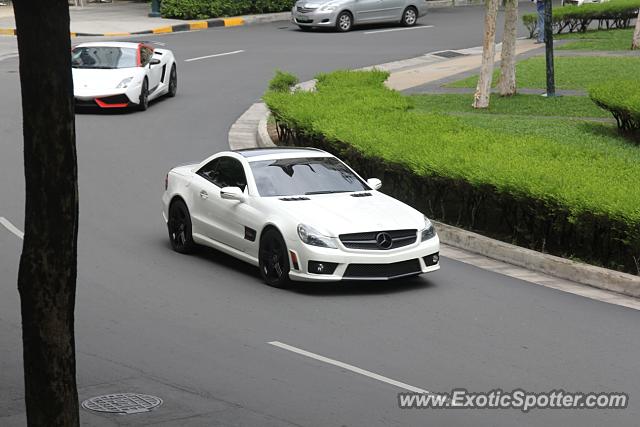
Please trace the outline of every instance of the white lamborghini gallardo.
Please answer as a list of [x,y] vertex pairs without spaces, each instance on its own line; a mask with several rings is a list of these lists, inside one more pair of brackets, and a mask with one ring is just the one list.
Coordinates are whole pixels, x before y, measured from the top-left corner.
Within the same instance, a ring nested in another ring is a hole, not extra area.
[[129,42],[96,42],[79,44],[73,48],[71,58],[76,106],[97,106],[103,108],[121,108],[133,106],[140,110],[146,110],[151,100],[166,95],[170,97],[175,96],[177,89],[177,68],[173,53],[166,49],[157,49],[145,43]]

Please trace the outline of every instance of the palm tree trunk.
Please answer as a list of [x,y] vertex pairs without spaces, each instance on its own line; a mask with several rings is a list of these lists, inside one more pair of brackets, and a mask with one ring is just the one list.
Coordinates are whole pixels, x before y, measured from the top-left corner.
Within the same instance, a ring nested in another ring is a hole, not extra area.
[[79,410],[76,381],[74,329],[78,212],[78,199],[74,104],[70,57],[69,12],[67,0],[14,1],[19,55],[23,119],[24,153],[24,168],[26,189],[25,232],[18,278],[18,287],[21,299],[25,396],[28,426],[67,427],[79,426]]
[[489,104],[490,93],[493,74],[495,47],[495,41],[496,21],[498,6],[498,0],[486,0],[485,20],[482,62],[481,68],[473,103],[473,108],[488,108]]
[[515,66],[516,48],[517,30],[518,8],[518,0],[505,0],[505,20],[501,56],[501,73],[499,83],[499,88],[501,96],[511,96],[516,94],[516,75]]
[[634,31],[631,49],[633,50],[640,49],[640,10],[636,19],[635,29]]

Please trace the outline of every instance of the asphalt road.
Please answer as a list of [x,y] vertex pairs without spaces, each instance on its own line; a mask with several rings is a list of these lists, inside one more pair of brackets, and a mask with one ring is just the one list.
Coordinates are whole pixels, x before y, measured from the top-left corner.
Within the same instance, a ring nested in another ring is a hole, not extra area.
[[[482,8],[438,9],[420,23],[434,28],[372,33],[389,27],[364,28],[347,34],[303,33],[286,23],[148,37],[173,49],[179,60],[179,95],[174,99],[158,101],[145,113],[90,113],[77,115],[80,204],[79,261],[76,335],[80,399],[116,392],[135,392],[156,395],[165,400],[161,409],[145,414],[112,417],[81,411],[83,425],[248,426],[610,426],[636,426],[639,415],[640,330],[637,311],[549,289],[443,258],[440,272],[398,283],[306,285],[287,292],[262,285],[257,270],[209,249],[190,257],[171,252],[159,210],[165,172],[176,164],[196,160],[227,147],[226,135],[232,122],[262,94],[275,68],[291,71],[305,81],[320,71],[371,65],[445,49],[469,48],[481,44]],[[526,414],[513,410],[399,410],[396,397],[402,388],[268,344],[274,340],[426,390],[440,392],[462,387],[473,391],[520,388],[537,392],[564,389],[572,391],[627,392],[631,396],[627,410],[535,410]],[[0,426],[24,425],[19,302],[16,280],[21,241],[0,227]],[[0,215],[22,228],[24,199],[19,88],[16,59],[0,61]],[[242,53],[184,62],[188,59],[238,50]]]

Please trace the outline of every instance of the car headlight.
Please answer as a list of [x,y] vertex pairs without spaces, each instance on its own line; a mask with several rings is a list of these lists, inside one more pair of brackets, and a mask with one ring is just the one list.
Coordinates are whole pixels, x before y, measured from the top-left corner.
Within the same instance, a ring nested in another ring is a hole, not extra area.
[[128,77],[124,79],[115,87],[118,88],[127,88],[133,79],[133,77]]
[[333,11],[337,9],[337,6],[335,5],[328,5],[323,7],[319,10],[326,11]]
[[297,228],[298,235],[303,242],[307,244],[320,247],[333,248],[337,248],[337,246],[333,239],[320,233],[313,228],[307,225],[303,224],[299,224]]
[[428,240],[432,238],[436,235],[436,232],[434,227],[430,220],[425,216],[424,219],[425,223],[425,227],[421,230],[421,241],[424,241]]

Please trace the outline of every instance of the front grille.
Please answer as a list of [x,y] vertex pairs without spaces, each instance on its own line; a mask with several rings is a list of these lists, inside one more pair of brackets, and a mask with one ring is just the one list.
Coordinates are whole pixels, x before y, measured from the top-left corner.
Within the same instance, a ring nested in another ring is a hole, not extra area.
[[120,104],[129,103],[129,98],[124,94],[121,94],[117,95],[103,97],[100,97],[99,100],[107,104]]
[[349,264],[342,278],[349,279],[392,279],[421,273],[421,267],[418,259],[414,259],[405,261],[387,264]]
[[[417,229],[407,229],[405,230],[377,231],[373,232],[342,234],[339,237],[344,246],[351,249],[376,250],[384,250],[400,248],[415,243],[417,236]],[[385,233],[391,238],[391,246],[386,245],[380,246],[378,241],[380,233]]]
[[84,100],[76,98],[75,101],[75,106],[78,107],[97,107],[97,105],[93,99],[89,100]]
[[309,13],[313,12],[318,9],[316,8],[310,8],[301,6],[297,6],[297,11],[301,13]]

